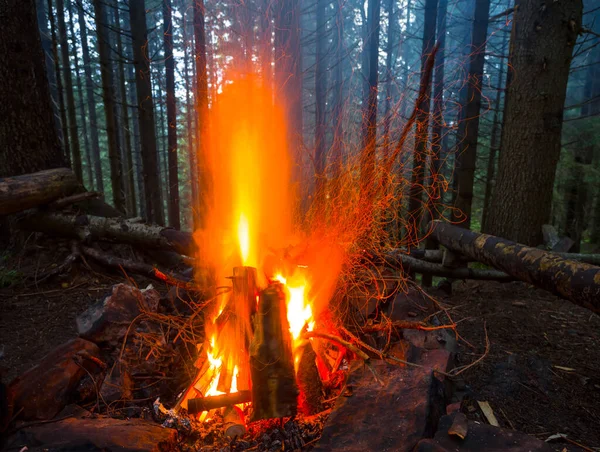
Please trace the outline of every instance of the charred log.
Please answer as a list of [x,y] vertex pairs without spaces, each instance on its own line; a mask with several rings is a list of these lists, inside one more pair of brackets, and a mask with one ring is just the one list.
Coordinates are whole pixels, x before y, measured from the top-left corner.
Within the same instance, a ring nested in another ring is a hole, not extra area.
[[191,414],[197,414],[206,411],[238,404],[247,403],[251,401],[251,391],[240,391],[234,393],[190,399],[187,401],[188,413]]
[[60,198],[71,195],[81,187],[76,178],[74,173],[68,168],[59,168],[13,177],[7,177],[0,179],[0,215],[7,215],[22,211],[31,208],[47,204]]
[[279,418],[296,415],[297,409],[297,402],[298,390],[296,384],[288,322],[286,315],[286,300],[282,285],[276,282],[261,292],[259,302],[258,311],[255,316],[254,325],[254,335],[250,348],[250,368],[252,383],[252,403],[253,409],[252,420]]
[[307,340],[304,344],[299,347],[296,351],[299,360],[298,364],[297,379],[299,390],[298,406],[303,415],[308,416],[316,414],[323,410],[322,400],[323,394],[323,388],[316,362],[317,356],[313,348],[311,341]]
[[474,232],[435,220],[433,227],[433,236],[439,243],[452,250],[460,253],[470,258],[494,267],[505,272],[513,277],[554,293],[576,304],[597,313],[600,313],[600,267],[590,265],[561,257],[556,254],[533,248],[494,236]]

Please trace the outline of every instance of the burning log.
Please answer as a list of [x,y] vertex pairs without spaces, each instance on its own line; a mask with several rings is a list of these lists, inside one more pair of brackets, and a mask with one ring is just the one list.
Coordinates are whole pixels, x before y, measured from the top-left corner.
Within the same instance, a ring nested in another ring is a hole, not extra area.
[[253,409],[252,420],[279,418],[296,415],[297,409],[297,402],[298,390],[296,384],[292,353],[291,340],[286,313],[286,298],[281,283],[274,283],[260,293],[258,310],[254,319],[254,335],[250,348],[250,368],[252,383],[252,403]]
[[306,416],[313,415],[323,411],[322,399],[323,395],[323,387],[316,363],[317,356],[310,340],[306,340],[295,352],[299,360],[298,362],[297,381],[300,392],[298,403],[301,412]]
[[47,204],[59,198],[71,195],[81,187],[72,171],[67,168],[58,168],[14,177],[8,177],[0,179],[0,215],[7,215],[25,210],[34,207]]
[[439,243],[452,250],[461,253],[470,258],[495,267],[518,279],[554,293],[574,303],[600,314],[600,267],[595,266],[563,258],[555,254],[490,235],[477,233],[435,220],[433,227],[433,236]]
[[251,391],[240,391],[234,393],[190,399],[187,402],[188,414],[197,414],[206,411],[249,402],[251,401]]
[[243,413],[239,407],[233,406],[227,406],[223,411],[223,417],[225,433],[225,436],[229,438],[239,438],[246,433],[245,418]]

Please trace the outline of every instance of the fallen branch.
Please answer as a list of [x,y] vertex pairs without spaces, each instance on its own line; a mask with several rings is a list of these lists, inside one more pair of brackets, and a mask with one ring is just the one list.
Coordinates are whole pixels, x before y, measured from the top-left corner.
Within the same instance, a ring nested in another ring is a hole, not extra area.
[[79,193],[73,195],[58,199],[47,206],[50,210],[58,210],[76,203],[100,197],[103,194],[99,192],[85,192]]
[[457,326],[454,324],[447,325],[433,326],[427,325],[420,322],[400,321],[392,321],[394,322],[380,323],[369,326],[362,327],[361,330],[364,333],[369,333],[383,331],[390,329],[409,329],[425,331],[434,331],[444,329],[453,329]]
[[400,262],[403,269],[406,273],[419,273],[456,279],[490,280],[502,282],[509,282],[515,280],[515,278],[503,272],[496,270],[476,269],[465,267],[461,267],[453,268],[434,263],[424,261],[405,255],[398,254],[395,259]]
[[83,254],[106,266],[116,269],[121,269],[133,273],[139,274],[158,281],[174,286],[188,290],[200,291],[201,289],[191,280],[181,275],[172,272],[166,273],[148,264],[132,261],[107,254],[93,248],[83,246],[81,249]]

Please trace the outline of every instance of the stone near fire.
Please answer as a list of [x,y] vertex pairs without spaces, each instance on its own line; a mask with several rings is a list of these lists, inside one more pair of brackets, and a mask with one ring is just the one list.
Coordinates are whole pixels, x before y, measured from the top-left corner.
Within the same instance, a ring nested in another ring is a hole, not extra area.
[[155,423],[139,419],[121,420],[103,417],[98,418],[69,418],[56,422],[34,426],[20,430],[17,434],[8,439],[5,450],[18,451],[25,447],[30,452],[48,450],[55,452],[80,451],[112,451],[135,452],[167,452],[177,450],[177,430],[164,428]]
[[15,379],[9,386],[9,398],[13,405],[12,410],[14,414],[20,412],[18,418],[23,420],[46,419],[51,419],[67,405],[71,403],[81,402],[82,395],[79,391],[83,381],[91,374],[97,382],[101,379],[101,368],[91,357],[97,358],[101,353],[97,345],[81,338],[77,338],[58,347],[49,353],[39,364]]
[[438,428],[434,438],[423,440],[417,445],[416,452],[484,452],[497,451],[520,452],[549,452],[555,450],[546,443],[524,433],[469,421],[468,426],[468,433],[464,440],[449,434],[448,432],[458,414],[443,416],[440,420]]
[[340,397],[335,408],[329,417],[320,440],[314,450],[322,452],[329,451],[398,451],[411,451],[422,438],[433,436],[439,417],[445,413],[445,401],[443,385],[428,368],[401,367],[377,361],[373,367],[383,384],[377,382],[370,371],[362,363],[358,363],[349,376],[347,384],[354,389],[351,397]]
[[112,293],[103,300],[96,303],[78,317],[76,321],[79,336],[83,338],[99,344],[116,346],[124,337],[133,321],[145,310],[155,312],[159,302],[159,294],[151,287],[141,290],[126,284],[118,284],[112,287]]
[[116,401],[130,401],[133,397],[133,381],[128,368],[125,362],[117,360],[109,370],[108,370],[101,387],[100,394],[104,403],[109,404]]

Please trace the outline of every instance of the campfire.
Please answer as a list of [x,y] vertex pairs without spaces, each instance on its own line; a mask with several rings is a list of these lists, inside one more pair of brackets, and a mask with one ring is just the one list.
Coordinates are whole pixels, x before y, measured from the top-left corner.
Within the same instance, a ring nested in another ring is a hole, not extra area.
[[[207,146],[203,157],[210,188],[209,202],[204,215],[206,227],[195,234],[200,251],[199,260],[205,267],[196,269],[201,278],[212,278],[220,292],[214,295],[210,312],[205,319],[205,340],[198,345],[199,356],[195,363],[198,375],[176,405],[203,420],[211,418],[213,410],[223,408],[227,418],[235,418],[243,425],[241,410],[244,404],[250,404],[251,420],[291,417],[300,410],[303,414],[314,414],[321,409],[322,386],[312,339],[305,338],[304,334],[314,329],[323,306],[327,303],[340,269],[341,252],[320,240],[318,256],[314,251],[314,238],[294,231],[292,217],[294,198],[291,165],[286,140],[287,133],[282,111],[273,101],[273,94],[255,78],[246,76],[226,85],[213,108]],[[328,266],[318,262],[313,266],[315,259],[328,259]],[[322,371],[328,367],[321,361]]]

